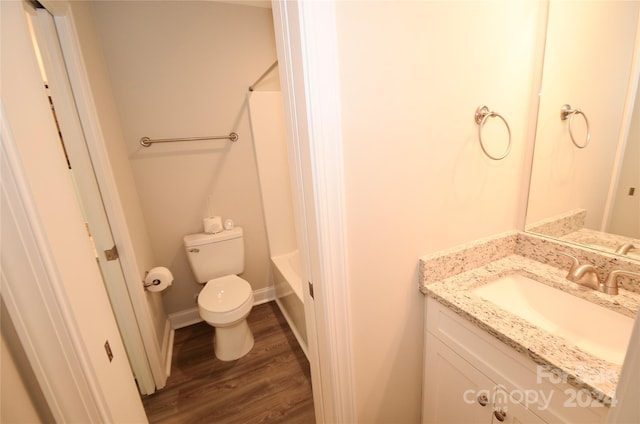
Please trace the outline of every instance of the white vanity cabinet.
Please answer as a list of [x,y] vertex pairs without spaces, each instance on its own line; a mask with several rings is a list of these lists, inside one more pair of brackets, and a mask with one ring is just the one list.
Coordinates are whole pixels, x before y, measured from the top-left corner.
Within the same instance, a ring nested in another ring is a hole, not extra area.
[[578,393],[579,389],[564,382],[550,373],[548,369],[540,366],[431,298],[426,296],[426,325],[424,366],[422,423],[604,423],[608,408],[589,396],[587,405],[575,401],[585,398],[586,393]]
[[454,352],[446,345],[431,334],[427,333],[429,349],[426,353],[425,360],[425,384],[429,384],[424,394],[423,405],[423,422],[437,424],[445,423],[456,424],[465,423],[474,424],[501,423],[546,423],[542,419],[522,405],[511,400],[507,391]]

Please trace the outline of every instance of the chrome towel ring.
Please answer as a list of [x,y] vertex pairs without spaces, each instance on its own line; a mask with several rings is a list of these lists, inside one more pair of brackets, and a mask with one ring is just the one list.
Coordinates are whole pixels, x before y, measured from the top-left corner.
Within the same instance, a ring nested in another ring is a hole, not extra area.
[[[478,130],[478,136],[481,147],[483,151],[490,159],[495,160],[501,160],[505,158],[510,152],[512,139],[509,125],[505,119],[501,115],[494,111],[490,111],[488,107],[484,105],[477,107],[475,114],[475,122],[479,125]],[[488,152],[484,145],[482,134],[482,130],[486,122],[489,117],[496,117],[501,119],[505,125],[508,133],[508,143],[505,151],[499,156],[494,156]]]
[[[569,104],[564,104],[561,109],[561,120],[569,120],[569,133],[571,140],[576,147],[582,149],[588,146],[590,142],[591,136],[590,127],[588,119],[586,115],[579,109],[572,109]],[[587,132],[585,143],[581,145],[577,143],[574,137],[572,129],[572,125],[573,119],[577,115],[582,115],[586,124]]]

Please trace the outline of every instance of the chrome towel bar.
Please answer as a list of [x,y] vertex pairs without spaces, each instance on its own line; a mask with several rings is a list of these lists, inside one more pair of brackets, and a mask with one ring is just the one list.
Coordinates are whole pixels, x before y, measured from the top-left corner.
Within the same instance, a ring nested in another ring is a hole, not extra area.
[[238,134],[232,131],[229,135],[223,136],[214,136],[196,137],[180,138],[158,139],[151,139],[148,137],[142,137],[140,140],[140,144],[144,147],[148,147],[155,143],[177,142],[188,141],[214,140],[221,139],[228,139],[233,142],[236,142],[239,138]]
[[[590,142],[591,136],[590,127],[589,122],[586,115],[579,109],[573,109],[568,103],[562,106],[560,115],[562,120],[569,120],[569,134],[572,142],[577,148],[582,149],[588,146]],[[573,133],[572,128],[573,118],[577,115],[582,115],[586,124],[587,133],[585,141],[582,145],[578,144],[575,139]]]
[[[505,119],[501,115],[496,112],[492,111],[491,112],[487,106],[482,105],[477,108],[475,114],[475,121],[478,125],[478,134],[480,145],[482,149],[486,156],[493,160],[501,160],[505,158],[510,152],[511,146],[511,133],[509,125]],[[482,130],[488,118],[496,117],[502,120],[506,127],[508,134],[508,143],[506,148],[502,155],[498,156],[494,156],[488,152],[484,145],[484,142],[482,136]]]

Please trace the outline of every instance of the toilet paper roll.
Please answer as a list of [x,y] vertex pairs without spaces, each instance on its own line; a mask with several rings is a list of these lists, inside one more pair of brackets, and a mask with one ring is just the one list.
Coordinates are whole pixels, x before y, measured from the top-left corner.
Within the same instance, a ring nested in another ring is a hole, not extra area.
[[204,229],[204,233],[217,233],[222,232],[223,228],[222,220],[220,216],[214,216],[208,217],[203,219]]
[[158,292],[164,290],[172,284],[174,278],[170,270],[164,267],[155,267],[150,270],[146,276],[144,281],[145,287],[148,291],[154,292]]

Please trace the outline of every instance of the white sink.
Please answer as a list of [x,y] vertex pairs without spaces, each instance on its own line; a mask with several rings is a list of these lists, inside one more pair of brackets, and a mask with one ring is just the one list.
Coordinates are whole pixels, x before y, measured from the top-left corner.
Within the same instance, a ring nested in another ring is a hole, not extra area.
[[515,273],[504,276],[472,290],[479,297],[489,301],[502,309],[520,317],[539,327],[572,343],[592,355],[616,364],[622,364],[630,338],[633,325],[633,319],[534,280],[519,274]]

